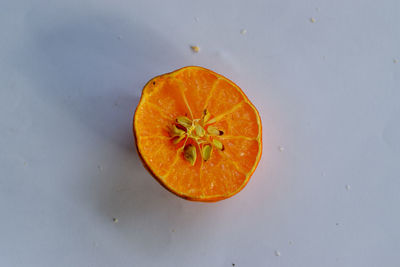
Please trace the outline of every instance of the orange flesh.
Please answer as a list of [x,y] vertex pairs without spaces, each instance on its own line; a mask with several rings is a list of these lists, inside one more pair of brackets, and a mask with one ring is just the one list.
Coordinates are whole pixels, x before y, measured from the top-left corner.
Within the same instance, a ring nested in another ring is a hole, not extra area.
[[[138,151],[144,164],[163,186],[177,195],[190,200],[201,201],[215,201],[227,198],[239,192],[247,183],[254,171],[260,159],[262,150],[261,121],[257,111],[238,86],[222,76],[204,68],[191,66],[183,68],[173,72],[156,77],[149,81],[144,88],[134,118],[134,130]],[[209,122],[205,129],[212,125],[223,131],[223,135],[211,137],[220,141],[224,145],[224,150],[213,149],[210,159],[204,161],[200,153],[202,147],[193,138],[184,138],[179,144],[174,144],[168,128],[175,123],[175,119],[179,116],[185,116],[192,120],[201,118],[206,108],[211,115]],[[197,149],[197,159],[193,167],[183,155],[183,146],[193,144]]]

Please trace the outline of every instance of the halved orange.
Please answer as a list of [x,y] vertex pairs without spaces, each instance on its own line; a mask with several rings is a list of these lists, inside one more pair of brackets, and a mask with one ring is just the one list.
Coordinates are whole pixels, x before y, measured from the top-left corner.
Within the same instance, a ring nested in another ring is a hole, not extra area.
[[254,106],[239,87],[223,76],[205,68],[193,66],[189,66],[151,79],[144,87],[140,101],[135,112],[133,128],[138,152],[144,165],[149,171],[166,189],[179,196],[188,200],[209,202],[221,200],[232,196],[239,192],[246,185],[257,166],[262,153],[262,129],[260,116]]

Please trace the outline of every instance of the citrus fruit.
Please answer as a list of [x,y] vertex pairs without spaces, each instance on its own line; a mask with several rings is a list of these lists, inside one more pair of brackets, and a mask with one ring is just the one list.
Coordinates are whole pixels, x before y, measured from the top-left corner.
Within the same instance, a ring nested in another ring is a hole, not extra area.
[[133,128],[138,152],[144,165],[149,171],[166,189],[183,198],[195,201],[216,201],[230,197],[237,193],[246,185],[256,168],[262,153],[262,132],[261,120],[256,109],[239,87],[225,77],[205,68],[193,66],[189,66],[151,79],[145,86],[134,116]]

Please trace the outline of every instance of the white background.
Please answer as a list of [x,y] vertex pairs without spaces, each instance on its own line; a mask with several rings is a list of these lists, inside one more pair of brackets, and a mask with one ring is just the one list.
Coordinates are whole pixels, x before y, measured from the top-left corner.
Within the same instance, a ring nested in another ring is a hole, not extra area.
[[[400,62],[400,25],[400,1],[353,0],[321,1],[280,0],[238,1],[231,0],[163,1],[28,1],[0,0],[0,266],[237,266],[386,266],[400,266]],[[131,127],[132,119],[143,85],[152,77],[187,65],[200,65],[221,73],[241,86],[260,112],[263,123],[264,153],[258,168],[247,187],[233,198],[217,203],[195,203],[179,199],[162,188],[144,169],[135,151]],[[198,45],[201,50],[195,55],[189,45]]]

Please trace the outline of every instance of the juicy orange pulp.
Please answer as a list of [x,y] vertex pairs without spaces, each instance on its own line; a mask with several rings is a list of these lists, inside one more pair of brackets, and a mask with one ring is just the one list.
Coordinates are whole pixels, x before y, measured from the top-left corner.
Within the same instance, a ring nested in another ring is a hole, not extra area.
[[[262,148],[261,120],[256,109],[239,87],[224,77],[205,68],[190,66],[153,78],[145,86],[134,116],[134,131],[138,152],[145,166],[162,185],[175,194],[186,199],[197,201],[215,201],[227,198],[239,192],[247,183],[256,168],[261,156]],[[184,127],[177,121],[182,117],[188,119],[192,123]],[[203,152],[207,145],[212,152],[205,158]],[[176,128],[180,136],[171,133],[172,126]],[[188,157],[186,152],[188,147],[192,148],[192,155]],[[203,128],[200,135],[196,127]],[[215,134],[215,128],[220,132]]]

